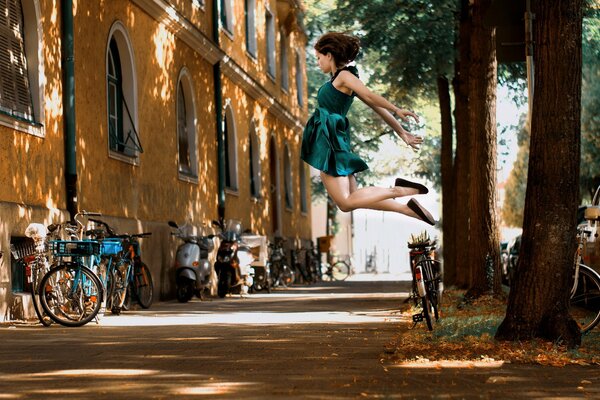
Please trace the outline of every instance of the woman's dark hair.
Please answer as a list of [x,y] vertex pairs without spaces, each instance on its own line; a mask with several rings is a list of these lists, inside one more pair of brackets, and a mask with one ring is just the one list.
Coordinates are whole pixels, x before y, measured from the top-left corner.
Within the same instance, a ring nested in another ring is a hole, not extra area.
[[315,50],[322,54],[326,55],[327,53],[331,53],[337,67],[342,67],[354,60],[358,54],[360,47],[360,41],[357,37],[347,34],[336,32],[329,32],[320,37],[314,46]]

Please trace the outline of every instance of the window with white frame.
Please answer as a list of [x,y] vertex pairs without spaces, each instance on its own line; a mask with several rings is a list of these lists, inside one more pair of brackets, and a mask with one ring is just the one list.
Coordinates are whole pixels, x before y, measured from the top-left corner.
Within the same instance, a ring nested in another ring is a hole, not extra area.
[[280,63],[281,85],[282,89],[288,92],[289,86],[289,79],[288,56],[288,49],[289,41],[283,29],[280,32]]
[[246,50],[251,56],[256,57],[257,47],[256,22],[256,0],[245,0],[245,4],[246,40]]
[[303,69],[303,65],[301,56],[301,52],[296,52],[296,80],[297,98],[299,107],[303,108],[304,104],[304,95],[303,90],[304,86]]
[[301,160],[299,160],[299,178],[300,200],[301,212],[305,213],[308,211],[307,202],[307,191],[306,178],[305,171],[306,167],[305,163]]
[[257,135],[255,129],[254,123],[252,123],[249,134],[249,155],[250,187],[250,193],[253,198],[261,198],[261,177],[260,154],[260,149]]
[[112,25],[109,36],[106,59],[107,99],[107,110],[109,146],[111,155],[129,161],[143,151],[138,132],[137,95],[137,82],[132,47],[126,30],[122,23],[118,21]]
[[[37,81],[37,57],[33,60],[28,60],[29,56],[38,51],[38,41],[35,29],[29,29],[26,36],[26,24],[30,28],[37,26],[37,17],[35,13],[35,5],[30,1],[12,0],[3,0],[0,12],[0,112],[10,117],[33,123],[37,121],[32,100],[38,93]],[[32,75],[35,81],[32,83]],[[32,65],[34,70],[30,71]],[[25,11],[29,11],[27,16]]]
[[177,90],[177,127],[179,172],[185,176],[196,178],[198,175],[198,167],[196,129],[196,124],[195,101],[192,81],[189,72],[184,68],[181,72]]
[[233,34],[233,0],[220,0],[220,17],[221,27],[227,31],[228,33]]
[[235,120],[232,108],[228,105],[225,112],[225,120],[223,125],[224,129],[223,135],[224,139],[225,159],[225,184],[226,188],[236,191],[238,190],[237,156],[237,138],[235,124]]
[[275,20],[273,15],[267,8],[265,15],[265,19],[266,23],[265,27],[266,31],[266,36],[267,72],[270,77],[275,78],[276,74],[276,65],[275,42]]
[[289,147],[286,143],[284,151],[284,178],[285,196],[285,200],[286,208],[291,209],[293,208],[293,196],[292,173],[290,151]]

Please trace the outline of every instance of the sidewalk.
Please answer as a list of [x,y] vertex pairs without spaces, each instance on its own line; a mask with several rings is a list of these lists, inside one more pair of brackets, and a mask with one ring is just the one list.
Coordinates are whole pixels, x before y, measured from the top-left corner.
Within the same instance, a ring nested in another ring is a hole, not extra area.
[[600,398],[600,375],[596,367],[568,367],[560,368],[494,363],[437,364],[422,362],[403,367],[383,362],[385,346],[400,329],[406,329],[408,325],[395,313],[408,290],[408,283],[367,281],[363,280],[299,287],[272,293],[188,303],[165,302],[154,305],[150,310],[130,312],[117,317],[106,316],[100,324],[68,329],[56,326],[45,328],[35,325],[0,326],[0,398],[121,399],[225,398],[248,399],[449,398],[453,399],[542,398]]

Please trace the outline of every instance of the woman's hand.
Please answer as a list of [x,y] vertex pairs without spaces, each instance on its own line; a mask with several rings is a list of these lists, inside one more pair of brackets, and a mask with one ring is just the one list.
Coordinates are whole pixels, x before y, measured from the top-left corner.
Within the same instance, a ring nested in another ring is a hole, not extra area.
[[408,132],[401,127],[397,130],[396,131],[401,139],[409,146],[414,150],[418,150],[424,139],[420,136],[415,135]]
[[409,122],[408,116],[412,117],[418,124],[419,120],[419,117],[413,112],[409,110],[402,109],[398,107],[396,107],[393,112],[394,115],[399,117],[402,121],[407,122]]

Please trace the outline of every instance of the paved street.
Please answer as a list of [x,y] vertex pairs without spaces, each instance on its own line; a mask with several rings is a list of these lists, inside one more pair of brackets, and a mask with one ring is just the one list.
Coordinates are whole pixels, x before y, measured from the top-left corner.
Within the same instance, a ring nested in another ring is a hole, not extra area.
[[238,399],[290,398],[307,399],[385,398],[600,398],[600,374],[595,367],[556,368],[495,363],[469,364],[415,364],[404,368],[381,362],[385,345],[400,330],[408,326],[395,312],[406,295],[408,284],[404,282],[351,281],[342,283],[299,287],[272,293],[188,303],[165,302],[156,304],[149,310],[129,312],[120,316],[106,316],[99,325],[93,324],[80,328],[44,327],[28,324],[0,325],[0,399],[42,398],[79,399],[121,399],[225,398]]

